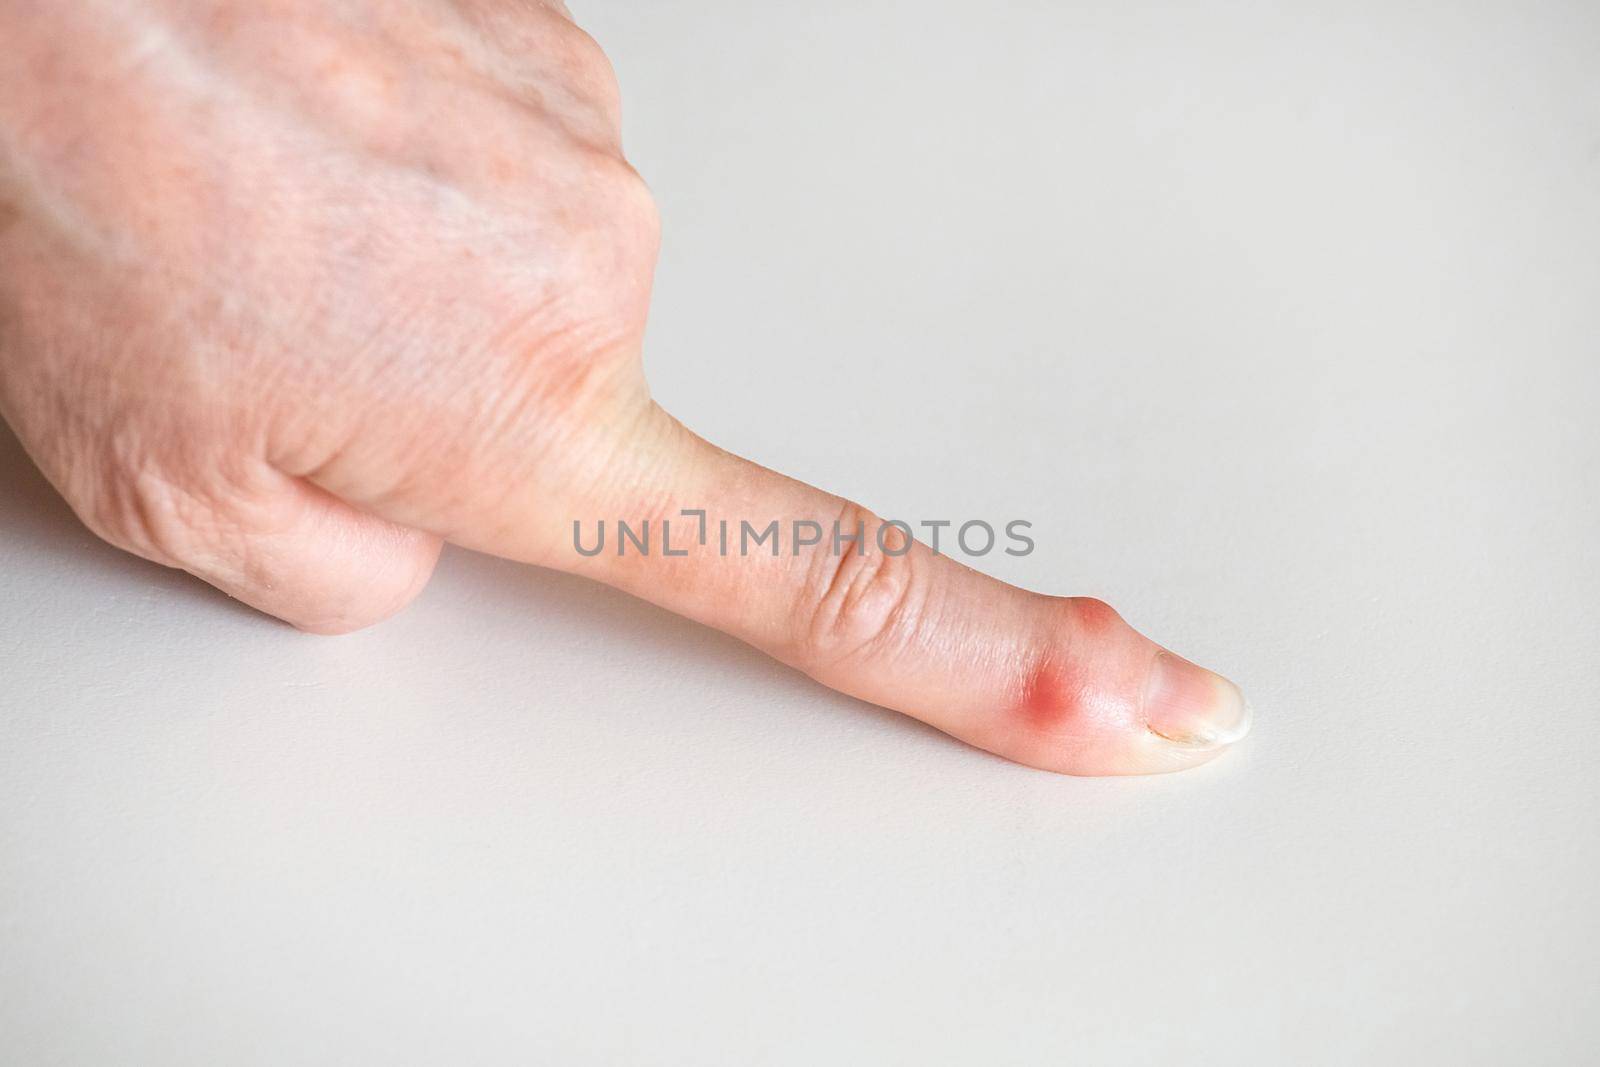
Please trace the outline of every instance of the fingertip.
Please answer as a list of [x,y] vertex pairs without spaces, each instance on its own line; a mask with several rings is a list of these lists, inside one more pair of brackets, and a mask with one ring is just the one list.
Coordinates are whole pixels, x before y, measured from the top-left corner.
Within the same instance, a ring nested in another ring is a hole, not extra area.
[[980,744],[1026,764],[1058,772],[1086,776],[1167,773],[1207,763],[1241,740],[1249,730],[1252,713],[1239,688],[1227,679],[1149,641],[1103,601],[1092,598],[1070,598],[1051,605],[1052,624],[1046,628],[1016,691],[1019,695],[1000,711],[995,730],[974,730]]
[[1145,725],[1149,731],[1168,743],[1203,750],[1224,748],[1242,739],[1250,730],[1253,711],[1238,686],[1220,675],[1164,649],[1157,653],[1151,665],[1143,699]]

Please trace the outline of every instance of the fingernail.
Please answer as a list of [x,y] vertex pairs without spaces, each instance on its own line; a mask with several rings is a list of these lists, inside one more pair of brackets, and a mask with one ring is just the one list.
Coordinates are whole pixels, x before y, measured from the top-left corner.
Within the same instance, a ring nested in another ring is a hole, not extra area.
[[1147,728],[1161,738],[1180,745],[1204,749],[1217,748],[1235,743],[1248,733],[1251,722],[1251,710],[1238,687],[1223,677],[1164,650],[1158,654],[1147,682],[1144,697],[1144,712]]

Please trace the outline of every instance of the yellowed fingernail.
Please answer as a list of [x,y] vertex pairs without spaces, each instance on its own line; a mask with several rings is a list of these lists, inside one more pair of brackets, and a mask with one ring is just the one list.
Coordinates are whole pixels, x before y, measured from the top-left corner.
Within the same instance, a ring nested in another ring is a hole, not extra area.
[[1143,707],[1146,726],[1151,732],[1167,741],[1192,748],[1211,749],[1233,744],[1248,734],[1252,719],[1252,709],[1237,686],[1219,675],[1164,650],[1156,656],[1146,684]]

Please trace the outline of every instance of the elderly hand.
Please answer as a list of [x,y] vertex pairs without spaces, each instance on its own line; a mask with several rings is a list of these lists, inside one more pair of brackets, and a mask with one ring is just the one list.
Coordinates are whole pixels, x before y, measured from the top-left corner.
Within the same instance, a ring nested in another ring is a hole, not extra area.
[[[652,402],[639,361],[659,231],[652,200],[619,149],[617,88],[605,56],[559,7],[522,0],[0,0],[0,409],[47,476],[96,534],[140,556],[189,571],[239,599],[312,632],[366,627],[407,604],[426,583],[443,541],[591,576],[744,639],[834,688],[915,716],[976,745],[1038,767],[1089,774],[1172,770],[1208,760],[1244,733],[1247,711],[1235,686],[1143,639],[1102,602],[1029,594],[962,567],[852,504],[727,454],[694,436]],[[733,521],[834,524],[863,541],[721,555],[715,533],[700,544],[685,508]],[[575,551],[573,522],[673,522],[674,555]]]

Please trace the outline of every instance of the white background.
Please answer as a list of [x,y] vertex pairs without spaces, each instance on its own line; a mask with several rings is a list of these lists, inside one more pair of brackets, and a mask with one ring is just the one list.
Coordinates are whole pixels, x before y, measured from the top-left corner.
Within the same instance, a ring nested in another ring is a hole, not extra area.
[[623,80],[630,154],[659,196],[666,233],[647,363],[662,402],[716,442],[903,518],[1032,519],[1039,551],[981,561],[994,574],[1047,592],[1101,595],[1154,638],[1238,679],[1258,707],[1256,733],[1216,764],[1164,779],[1085,780],[1026,770],[819,687],[730,640],[585,582],[452,551],[420,603],[390,624],[344,639],[308,638],[92,540],[0,433],[0,1058],[9,1063],[1353,1063],[1574,1063],[1600,1056],[1600,767],[1600,429],[1600,8],[1591,3],[777,3],[609,1],[577,5]]

